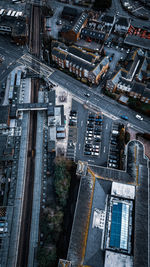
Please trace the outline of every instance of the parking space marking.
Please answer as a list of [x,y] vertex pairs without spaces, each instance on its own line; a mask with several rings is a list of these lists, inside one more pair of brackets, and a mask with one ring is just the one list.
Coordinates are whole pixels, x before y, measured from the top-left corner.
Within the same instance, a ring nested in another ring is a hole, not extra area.
[[81,142],[79,145],[79,151],[81,147]]
[[103,152],[105,153],[106,149],[105,145],[104,148]]
[[106,124],[106,130],[108,128],[108,124]]
[[81,128],[83,124],[83,119],[81,122]]

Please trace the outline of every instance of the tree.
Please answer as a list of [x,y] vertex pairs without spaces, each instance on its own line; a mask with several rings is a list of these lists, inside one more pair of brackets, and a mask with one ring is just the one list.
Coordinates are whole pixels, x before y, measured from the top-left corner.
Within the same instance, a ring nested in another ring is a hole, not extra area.
[[59,202],[62,207],[65,207],[68,195],[69,188],[70,186],[70,182],[71,178],[69,173],[67,169],[66,162],[63,160],[58,161],[57,159],[57,162],[55,164],[54,181],[55,190],[58,197]]
[[130,140],[130,134],[127,130],[125,133],[125,143],[127,144]]
[[56,262],[57,258],[56,253],[56,247],[54,246],[50,248],[51,249],[44,247],[39,247],[37,254],[37,259],[40,267],[52,267],[56,266]]
[[94,5],[93,4],[94,9],[98,10],[103,9],[110,8],[112,4],[112,0],[95,0]]

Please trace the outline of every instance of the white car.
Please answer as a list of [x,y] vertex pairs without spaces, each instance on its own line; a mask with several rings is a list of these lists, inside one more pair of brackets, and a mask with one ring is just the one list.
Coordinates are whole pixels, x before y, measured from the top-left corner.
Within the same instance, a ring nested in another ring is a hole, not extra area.
[[143,118],[139,115],[137,113],[136,117],[137,119],[143,121]]

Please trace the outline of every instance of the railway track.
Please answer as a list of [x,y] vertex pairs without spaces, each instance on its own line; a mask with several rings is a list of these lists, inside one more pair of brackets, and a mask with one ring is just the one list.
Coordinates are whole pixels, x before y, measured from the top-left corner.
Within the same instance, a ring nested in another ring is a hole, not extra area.
[[[37,112],[35,111],[30,112],[29,132],[28,139],[28,146],[27,161],[26,168],[25,187],[23,203],[23,207],[21,221],[21,228],[19,240],[19,244],[17,262],[17,267],[27,267],[28,265],[29,244],[32,213],[33,190],[34,186],[35,161],[36,141],[37,118]],[[30,34],[30,38],[29,43],[31,53],[38,58],[40,54],[40,21],[41,11],[39,6],[32,5],[31,12]],[[32,79],[31,84],[31,103],[37,103],[38,101],[39,79]]]

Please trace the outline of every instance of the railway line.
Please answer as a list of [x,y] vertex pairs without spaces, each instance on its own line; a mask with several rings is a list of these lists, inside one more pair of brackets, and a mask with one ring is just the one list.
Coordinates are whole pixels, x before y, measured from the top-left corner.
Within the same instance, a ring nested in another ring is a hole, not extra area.
[[[19,240],[19,244],[17,262],[17,267],[27,267],[28,265],[29,244],[30,236],[31,223],[32,213],[32,209],[33,193],[34,185],[35,163],[36,140],[37,118],[37,111],[30,111],[30,119],[29,126],[27,160],[26,169],[25,184],[22,215],[21,218],[21,228]],[[40,24],[41,10],[39,6],[33,4],[31,7],[30,33],[29,46],[31,54],[38,58],[40,54]],[[38,103],[39,79],[31,79],[31,103]]]

